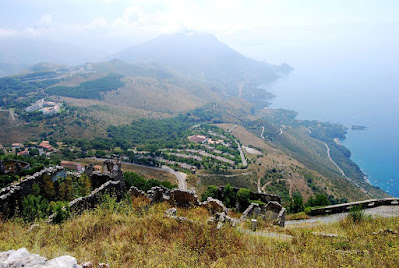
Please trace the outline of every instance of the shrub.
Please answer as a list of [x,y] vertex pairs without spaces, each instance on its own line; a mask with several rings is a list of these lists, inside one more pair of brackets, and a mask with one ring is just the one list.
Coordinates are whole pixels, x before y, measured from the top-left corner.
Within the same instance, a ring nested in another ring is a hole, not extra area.
[[223,193],[224,201],[225,206],[230,208],[235,207],[237,200],[237,198],[236,193],[235,193],[233,188],[229,182],[224,189]]
[[293,196],[293,198],[289,204],[288,208],[288,212],[291,213],[296,213],[300,212],[304,210],[303,199],[302,195],[298,192],[295,192]]
[[348,216],[352,221],[356,223],[360,222],[364,220],[364,213],[362,205],[357,205],[352,207],[348,215]]
[[245,188],[241,188],[237,193],[237,201],[239,202],[240,208],[241,210],[245,210],[243,209],[247,208],[251,201],[250,202],[249,196],[250,198],[251,191],[250,190]]
[[41,196],[28,195],[28,197],[24,198],[23,203],[23,209],[22,213],[24,220],[31,222],[37,219],[44,219],[48,214],[47,215],[49,205],[48,201]]
[[315,198],[314,197],[310,197],[307,203],[307,206],[313,207],[322,206],[327,206],[331,204],[326,195],[324,194],[317,194]]
[[53,223],[61,223],[63,222],[70,217],[70,210],[69,203],[67,202],[62,201],[59,201],[55,202],[51,202],[50,205],[50,211],[53,213],[55,213],[55,215],[53,219]]
[[207,200],[209,196],[210,197],[215,198],[217,197],[218,189],[218,187],[214,185],[210,185],[206,188],[208,189],[203,193],[202,193],[201,197],[201,201],[203,202]]

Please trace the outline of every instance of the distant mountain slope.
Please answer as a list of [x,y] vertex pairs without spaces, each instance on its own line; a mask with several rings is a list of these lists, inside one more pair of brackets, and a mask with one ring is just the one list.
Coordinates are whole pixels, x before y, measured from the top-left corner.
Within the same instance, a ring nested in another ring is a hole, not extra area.
[[0,77],[8,76],[17,74],[23,70],[27,67],[27,65],[21,64],[20,64],[1,63],[0,64]]
[[82,48],[67,44],[51,42],[51,41],[27,39],[25,38],[9,38],[5,39],[0,39],[0,62],[11,64],[22,64],[31,65],[40,62],[55,62],[65,64],[81,64],[90,61],[95,61],[100,59],[104,56],[99,52],[95,50]]
[[253,96],[259,94],[257,87],[259,84],[270,82],[289,72],[292,68],[286,64],[277,66],[257,61],[244,56],[226,45],[217,40],[215,36],[209,34],[195,33],[177,33],[175,34],[163,35],[137,46],[131,47],[114,55],[114,57],[128,62],[139,63],[156,64],[172,68],[182,73],[196,78],[205,80],[211,85],[215,87],[226,96]]

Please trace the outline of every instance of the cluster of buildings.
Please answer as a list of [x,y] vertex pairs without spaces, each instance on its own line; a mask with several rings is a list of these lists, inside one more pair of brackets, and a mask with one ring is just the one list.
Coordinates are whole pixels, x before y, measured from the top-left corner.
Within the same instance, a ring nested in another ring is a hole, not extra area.
[[49,142],[50,141],[43,141],[38,144],[37,142],[29,142],[28,144],[18,143],[12,143],[11,146],[6,146],[0,145],[0,150],[8,150],[9,152],[13,152],[20,156],[24,156],[29,155],[29,150],[32,149],[36,149],[39,151],[39,155],[48,154],[57,150],[51,146]]
[[46,101],[44,99],[40,99],[30,106],[25,109],[26,112],[31,112],[40,111],[44,114],[47,115],[57,113],[60,111],[60,104],[58,103]]
[[193,135],[188,137],[188,139],[192,142],[200,143],[205,144],[205,143],[212,144],[224,144],[224,141],[220,139],[218,140],[214,140],[203,135]]

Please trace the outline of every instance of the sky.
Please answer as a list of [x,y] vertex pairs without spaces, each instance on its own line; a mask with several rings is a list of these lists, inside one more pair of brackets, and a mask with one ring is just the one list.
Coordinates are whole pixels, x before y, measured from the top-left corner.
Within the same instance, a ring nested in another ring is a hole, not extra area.
[[298,64],[311,54],[316,61],[326,55],[334,62],[334,52],[357,61],[367,55],[377,62],[385,60],[375,54],[382,50],[385,58],[398,57],[399,37],[399,1],[395,0],[248,0],[204,0],[200,1],[180,0],[161,1],[156,0],[0,0],[0,39],[19,37],[48,40],[101,50],[105,53],[112,53],[155,37],[161,34],[190,30],[213,33],[218,39],[247,56],[277,64],[285,62]]

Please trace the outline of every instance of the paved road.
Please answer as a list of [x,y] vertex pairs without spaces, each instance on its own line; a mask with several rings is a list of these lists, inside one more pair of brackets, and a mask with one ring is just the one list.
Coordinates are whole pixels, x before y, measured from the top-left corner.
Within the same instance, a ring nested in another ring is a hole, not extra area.
[[[177,172],[168,166],[162,165],[161,169],[160,167],[149,166],[130,162],[121,161],[122,164],[127,165],[135,166],[149,169],[161,171],[170,173],[174,175],[177,178],[178,182],[179,189],[186,190],[187,190],[186,180],[185,180],[187,175],[185,173],[181,172]],[[106,159],[91,157],[87,159],[92,159],[102,161]]]
[[[295,220],[287,221],[285,222],[286,226],[300,225],[313,225],[321,223],[331,223],[339,221],[345,218],[348,214],[348,212],[344,212],[346,213],[331,214],[333,215],[323,216],[313,217],[309,219],[299,220]],[[365,209],[364,211],[365,215],[377,216],[384,217],[392,217],[399,216],[399,206],[382,206],[373,208]]]
[[240,156],[242,161],[243,167],[247,167],[247,162],[245,158],[245,156],[242,150],[241,146],[236,139],[235,141],[238,147],[239,153],[240,151]]

